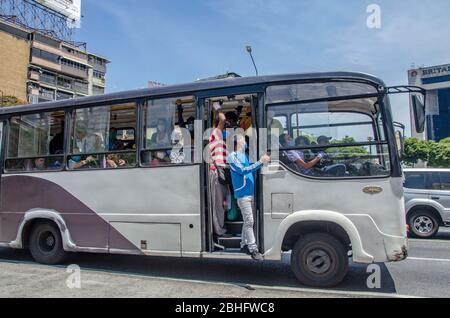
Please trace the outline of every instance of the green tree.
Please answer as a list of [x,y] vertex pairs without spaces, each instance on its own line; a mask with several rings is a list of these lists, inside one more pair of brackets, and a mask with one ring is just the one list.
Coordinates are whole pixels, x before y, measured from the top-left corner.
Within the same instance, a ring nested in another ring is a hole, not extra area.
[[429,146],[427,141],[419,140],[416,138],[406,138],[405,141],[405,147],[404,154],[402,159],[405,164],[413,166],[417,164],[421,160],[425,162],[429,161]]
[[450,138],[445,139],[438,143],[434,141],[429,141],[419,140],[415,138],[407,138],[405,141],[405,151],[402,160],[405,164],[412,166],[416,165],[420,160],[426,163],[431,167],[450,167]]
[[445,139],[444,139],[439,142],[445,144],[450,145],[450,137]]
[[429,166],[437,168],[446,168],[450,167],[450,143],[448,143],[444,140],[438,143],[437,143],[433,141],[429,142],[429,155],[430,153],[428,162]]
[[[338,154],[342,157],[347,158],[351,158],[358,157],[362,155],[369,155],[369,150],[362,146],[358,146],[354,146],[333,148],[329,149],[329,153],[333,153]],[[355,139],[352,137],[347,136],[341,140],[336,140],[332,142],[333,145],[346,144],[353,144],[357,143]]]

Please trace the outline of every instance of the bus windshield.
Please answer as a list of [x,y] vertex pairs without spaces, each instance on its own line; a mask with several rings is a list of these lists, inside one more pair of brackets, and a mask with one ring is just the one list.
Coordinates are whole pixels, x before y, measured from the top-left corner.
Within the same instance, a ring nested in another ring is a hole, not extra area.
[[[390,176],[390,155],[377,95],[372,85],[349,83],[348,88],[341,82],[337,87],[326,84],[320,84],[290,85],[268,89],[268,100],[273,102],[267,105],[267,125],[272,148],[275,144],[280,147],[279,159],[286,167],[294,172],[311,177],[332,178]],[[348,100],[344,94],[349,94]],[[320,99],[330,99],[324,102]],[[357,96],[369,96],[362,98]],[[316,102],[312,100],[321,100]]]

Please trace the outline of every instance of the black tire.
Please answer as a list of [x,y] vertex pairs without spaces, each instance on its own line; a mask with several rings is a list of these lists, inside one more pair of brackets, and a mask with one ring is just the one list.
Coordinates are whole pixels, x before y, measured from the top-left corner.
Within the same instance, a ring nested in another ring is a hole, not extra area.
[[59,228],[53,222],[38,222],[33,228],[29,240],[29,249],[32,256],[36,262],[48,265],[53,265],[62,263],[67,258],[67,254],[64,250],[61,236]]
[[410,236],[415,238],[430,239],[436,236],[439,230],[439,222],[435,215],[431,211],[427,210],[418,210],[411,213],[408,218],[408,224],[410,228]]
[[309,234],[299,239],[292,250],[291,267],[297,279],[304,285],[312,287],[318,287],[325,288],[334,287],[340,284],[345,278],[348,272],[349,262],[348,251],[341,242],[329,234],[321,233]]

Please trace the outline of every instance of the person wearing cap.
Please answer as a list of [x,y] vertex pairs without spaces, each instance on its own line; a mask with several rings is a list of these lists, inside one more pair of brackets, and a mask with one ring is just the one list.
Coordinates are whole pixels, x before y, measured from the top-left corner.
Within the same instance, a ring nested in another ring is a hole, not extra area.
[[332,176],[341,177],[345,175],[346,173],[346,166],[343,164],[333,164],[333,162],[330,158],[329,154],[326,152],[326,148],[330,145],[331,137],[324,136],[320,136],[317,140],[318,146],[323,147],[320,151],[319,153],[325,154],[324,155],[323,160],[325,160],[325,165],[321,170],[325,175]]

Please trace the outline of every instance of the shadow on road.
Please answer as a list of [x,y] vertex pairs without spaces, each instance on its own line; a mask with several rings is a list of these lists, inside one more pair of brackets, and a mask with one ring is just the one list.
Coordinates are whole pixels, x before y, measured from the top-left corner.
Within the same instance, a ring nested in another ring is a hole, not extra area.
[[438,233],[434,239],[437,240],[446,240],[450,241],[450,228],[445,228],[447,229],[441,229]]
[[[185,259],[169,258],[113,255],[88,254],[73,254],[68,263],[77,264],[84,270],[90,270],[98,272],[116,273],[126,275],[137,275],[145,277],[151,277],[192,280],[207,282],[226,283],[242,286],[255,285],[298,288],[306,287],[300,285],[291,271],[289,265],[290,255],[285,255],[283,262],[272,262],[256,263],[250,260]],[[348,275],[344,283],[340,286],[330,290],[347,291],[358,291],[385,293],[396,293],[395,285],[390,273],[384,264],[380,264],[382,289],[368,289],[366,282],[371,273],[367,273],[367,265],[352,264]],[[0,262],[28,263],[32,261],[29,252],[5,249],[0,249]]]
[[450,228],[441,228],[435,237],[427,239],[420,239],[412,237],[409,238],[419,241],[435,241],[439,240],[450,241]]

